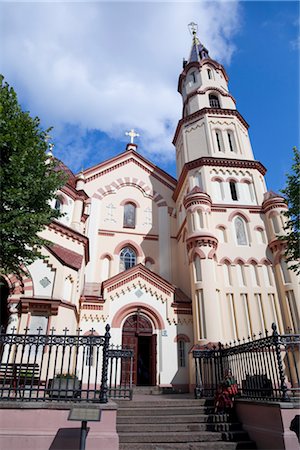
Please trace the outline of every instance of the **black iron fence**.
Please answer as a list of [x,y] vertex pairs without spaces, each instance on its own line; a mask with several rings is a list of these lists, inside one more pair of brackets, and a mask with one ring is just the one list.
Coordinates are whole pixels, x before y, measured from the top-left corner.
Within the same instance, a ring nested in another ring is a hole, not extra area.
[[239,393],[243,398],[256,399],[288,401],[300,395],[300,335],[287,334],[279,336],[275,324],[272,324],[273,333],[264,337],[245,340],[234,342],[228,345],[213,345],[201,346],[193,351],[196,371],[196,381],[195,394],[196,398],[214,396],[217,388],[229,371],[236,380],[239,389]]
[[53,328],[48,335],[42,334],[40,329],[34,334],[29,334],[27,329],[24,334],[15,334],[13,329],[11,334],[0,333],[0,400],[43,401],[82,401],[106,403],[109,396],[131,398],[132,392],[132,379],[125,374],[126,370],[132,370],[132,355],[125,350],[110,348],[110,326],[106,325],[104,336],[99,336],[92,329],[89,335],[80,335],[81,330],[75,335],[69,335],[67,328],[62,335],[56,335]]

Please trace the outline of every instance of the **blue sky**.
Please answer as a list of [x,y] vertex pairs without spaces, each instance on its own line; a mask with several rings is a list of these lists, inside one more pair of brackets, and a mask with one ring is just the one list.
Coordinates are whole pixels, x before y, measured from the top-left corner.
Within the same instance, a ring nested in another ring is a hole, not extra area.
[[269,189],[277,191],[285,185],[285,175],[292,165],[292,147],[299,143],[299,2],[237,2],[108,2],[19,2],[0,3],[0,34],[1,50],[0,71],[15,89],[23,108],[40,117],[45,128],[53,125],[52,137],[55,145],[55,155],[69,165],[74,172],[89,167],[123,151],[127,142],[125,132],[133,127],[141,134],[137,142],[141,153],[175,177],[174,149],[171,143],[176,126],[181,114],[181,100],[177,90],[177,80],[182,67],[182,58],[188,56],[191,40],[187,27],[190,21],[198,22],[198,35],[209,50],[211,56],[224,64],[230,79],[229,89],[237,101],[237,108],[250,125],[250,135],[255,157],[267,167],[267,181]]

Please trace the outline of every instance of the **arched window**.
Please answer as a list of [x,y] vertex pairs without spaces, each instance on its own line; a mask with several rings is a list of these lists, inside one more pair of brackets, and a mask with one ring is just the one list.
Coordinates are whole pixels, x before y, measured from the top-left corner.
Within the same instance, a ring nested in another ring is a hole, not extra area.
[[274,233],[276,233],[276,234],[280,232],[279,222],[278,221],[278,217],[277,215],[273,215],[271,218],[271,220],[273,228]]
[[229,148],[231,152],[236,152],[235,140],[233,131],[229,130],[227,130],[227,136]]
[[266,242],[264,230],[261,228],[257,228],[256,230],[257,240],[259,244],[265,244]]
[[211,69],[207,69],[207,71],[208,79],[212,79],[212,73]]
[[283,259],[280,260],[280,265],[283,279],[285,284],[290,283],[291,281],[289,270],[287,266],[286,261]]
[[216,200],[221,201],[222,199],[223,201],[225,196],[224,193],[224,189],[222,180],[216,180],[215,182],[214,180],[214,185],[213,185],[215,189],[216,195]]
[[221,226],[220,225],[217,229],[219,242],[222,243],[226,243],[227,241],[226,231],[225,227]]
[[244,269],[244,265],[242,263],[238,263],[236,266],[237,272],[237,277],[239,285],[240,286],[244,286],[246,285],[246,281]]
[[240,217],[236,217],[234,223],[236,236],[236,240],[238,245],[248,245],[248,242],[246,230],[246,226],[244,220]]
[[181,367],[186,367],[186,357],[185,342],[183,339],[179,339],[177,343],[178,353],[178,366]]
[[223,152],[224,150],[224,146],[223,142],[222,133],[220,130],[215,130],[215,134],[217,149],[219,152]]
[[63,199],[61,197],[57,197],[55,201],[54,208],[55,209],[61,212],[62,212],[63,204]]
[[213,94],[209,94],[209,103],[211,108],[220,108],[220,105],[219,100],[217,96],[218,95]]
[[199,256],[197,254],[194,260],[195,275],[196,279],[197,282],[202,281],[201,263],[201,260]]
[[264,264],[262,267],[263,274],[264,278],[265,285],[268,286],[272,286],[272,282],[271,269],[269,265]]
[[255,263],[251,263],[249,267],[250,267],[250,273],[251,277],[252,285],[257,286],[261,285],[260,284],[259,281],[258,270],[257,265]]
[[120,255],[120,271],[123,271],[129,269],[135,265],[136,263],[136,255],[135,251],[131,248],[130,247],[126,247],[122,249]]
[[223,265],[224,276],[225,284],[226,286],[230,286],[232,285],[231,274],[231,267],[229,262],[227,260]]
[[111,260],[109,256],[105,256],[102,261],[102,267],[101,276],[101,280],[103,281],[108,279],[110,274],[110,264]]
[[229,182],[231,195],[232,200],[236,201],[238,200],[237,187],[237,183],[235,181],[231,181]]
[[123,227],[130,228],[135,228],[136,218],[136,206],[132,203],[126,203],[124,206],[124,212]]

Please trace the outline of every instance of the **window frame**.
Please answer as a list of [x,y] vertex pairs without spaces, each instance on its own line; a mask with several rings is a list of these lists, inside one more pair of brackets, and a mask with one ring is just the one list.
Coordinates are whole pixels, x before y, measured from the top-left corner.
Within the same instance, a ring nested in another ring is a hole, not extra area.
[[[123,213],[123,228],[129,228],[133,229],[136,228],[136,208],[137,208],[135,203],[129,201],[124,204]],[[130,207],[134,209],[132,209],[133,213],[133,222],[131,225],[129,222],[128,217],[125,216],[129,213],[128,208]]]

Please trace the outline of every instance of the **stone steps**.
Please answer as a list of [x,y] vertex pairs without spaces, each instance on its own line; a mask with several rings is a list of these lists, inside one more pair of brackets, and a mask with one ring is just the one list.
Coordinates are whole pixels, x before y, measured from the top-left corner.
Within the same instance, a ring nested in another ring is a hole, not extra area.
[[221,442],[223,441],[215,442],[190,442],[182,444],[181,443],[171,444],[166,443],[156,444],[158,443],[143,444],[137,443],[139,444],[130,443],[128,444],[124,443],[119,445],[119,450],[240,450],[245,449],[252,450],[256,448],[251,442],[247,440],[248,441],[232,442]]
[[[187,415],[172,415],[156,416],[158,415],[151,416],[147,416],[147,424],[174,423],[212,423],[210,424],[219,423],[224,423],[232,421],[232,416],[228,414],[189,414]],[[133,423],[136,424],[145,424],[145,417],[137,415],[130,415],[124,416],[118,415],[118,424],[129,424]]]
[[212,399],[205,399],[197,400],[180,396],[169,398],[162,396],[156,400],[148,396],[147,399],[128,401],[118,401],[117,429],[120,443],[120,450],[183,450],[213,449],[217,450],[256,449],[254,443],[249,440],[247,433],[243,430],[241,425],[232,414],[215,414]]
[[164,423],[153,423],[155,424],[147,423],[138,423],[134,422],[129,424],[128,423],[118,424],[118,432],[121,433],[133,432],[140,433],[145,432],[149,433],[158,432],[181,432],[190,431],[194,432],[201,431],[217,431],[221,432],[232,431],[238,431],[242,429],[241,423],[194,423],[190,422]]

